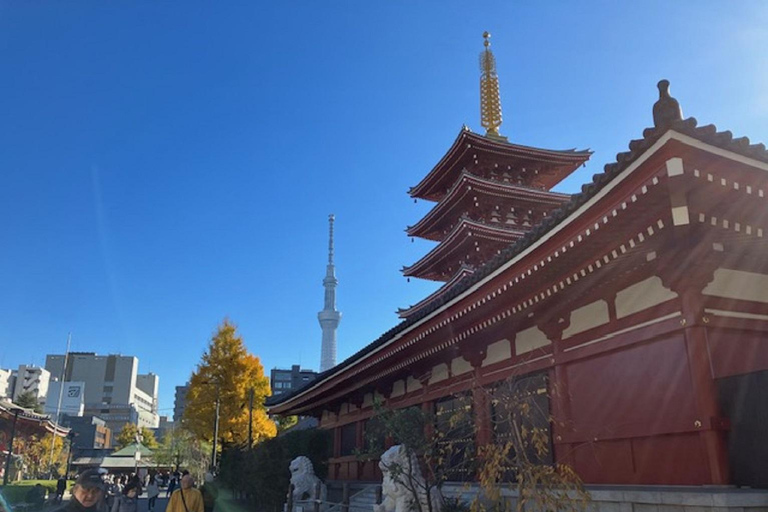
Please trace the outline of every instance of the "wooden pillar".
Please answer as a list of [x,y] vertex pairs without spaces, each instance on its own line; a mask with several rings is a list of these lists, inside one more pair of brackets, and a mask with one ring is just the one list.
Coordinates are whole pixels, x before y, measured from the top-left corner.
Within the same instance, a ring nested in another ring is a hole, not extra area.
[[[341,427],[337,425],[333,430],[333,457],[340,457],[341,451]],[[338,414],[336,417],[338,423]]]
[[473,347],[470,349],[466,349],[461,352],[462,357],[469,362],[473,369],[473,377],[472,396],[476,435],[475,442],[479,454],[480,448],[490,444],[493,440],[491,413],[487,390],[481,386],[480,381],[482,364],[485,359],[487,354],[486,347],[479,348]]
[[[393,390],[393,382],[389,381],[390,382],[381,382],[377,383],[374,394],[375,395],[376,391],[384,397],[383,406],[391,406],[390,399],[391,394]],[[384,442],[384,448],[387,449],[394,445],[394,440],[391,435],[386,435]]]
[[342,503],[341,512],[349,512],[350,507],[349,506],[350,502],[349,489],[349,483],[344,481],[342,489]]
[[697,418],[695,426],[701,429],[700,436],[705,450],[710,472],[711,483],[717,485],[725,485],[730,484],[729,465],[725,432],[720,429],[722,422],[716,382],[713,375],[709,351],[706,328],[701,322],[705,318],[700,291],[688,290],[681,292],[686,348],[696,406]]
[[[682,315],[680,322],[683,327],[688,366],[690,372],[696,416],[693,427],[698,430],[701,443],[708,465],[710,484],[717,485],[726,485],[730,483],[730,473],[728,457],[726,433],[721,426],[728,423],[723,419],[718,398],[718,392],[709,352],[706,323],[708,319],[704,310],[704,299],[702,291],[714,277],[714,271],[719,267],[720,257],[705,250],[705,254],[699,254],[695,265],[681,265],[680,261],[664,258],[659,263],[658,272],[663,284],[679,295]],[[693,254],[693,248],[703,245],[691,243],[692,248],[689,254]]]
[[553,353],[553,365],[548,374],[548,390],[550,398],[550,411],[553,421],[554,452],[553,457],[555,461],[575,467],[575,459],[573,453],[574,445],[562,442],[564,436],[568,435],[572,430],[572,421],[570,392],[568,382],[566,366],[559,361],[559,355],[563,352],[561,343],[564,330],[570,325],[570,320],[560,317],[537,325],[552,343]]

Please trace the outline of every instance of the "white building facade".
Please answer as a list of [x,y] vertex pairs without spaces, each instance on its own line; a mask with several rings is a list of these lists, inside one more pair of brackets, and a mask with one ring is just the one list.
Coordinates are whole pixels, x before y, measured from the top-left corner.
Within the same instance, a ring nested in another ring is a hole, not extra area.
[[[79,417],[83,416],[85,407],[84,396],[85,382],[64,382],[54,381],[49,384],[48,392],[43,413],[51,415],[53,419],[60,419],[62,415],[75,416]],[[56,418],[57,410],[59,414],[58,418]]]
[[84,414],[97,416],[105,420],[110,428],[118,432],[125,423],[133,423],[143,427],[157,428],[159,422],[158,407],[158,397],[159,377],[152,373],[138,374],[139,361],[135,356],[112,355],[101,356],[95,353],[71,352],[64,367],[65,355],[47,355],[46,360],[46,368],[56,377],[63,376],[64,382],[84,382]]
[[15,381],[15,374],[12,370],[8,369],[0,369],[0,398],[4,398],[10,400],[12,400]]
[[27,393],[31,393],[38,401],[42,405],[45,403],[51,378],[50,372],[45,369],[38,366],[30,365],[20,365],[16,373],[15,382],[12,401],[16,402],[21,395]]

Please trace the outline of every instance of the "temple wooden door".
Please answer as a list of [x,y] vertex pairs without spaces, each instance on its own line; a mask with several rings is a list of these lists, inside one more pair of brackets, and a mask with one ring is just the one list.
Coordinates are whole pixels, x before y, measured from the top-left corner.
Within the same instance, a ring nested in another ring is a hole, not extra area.
[[731,428],[728,434],[728,449],[732,484],[760,488],[768,488],[768,371],[763,371],[724,378],[718,381],[720,401],[723,415],[730,419]]

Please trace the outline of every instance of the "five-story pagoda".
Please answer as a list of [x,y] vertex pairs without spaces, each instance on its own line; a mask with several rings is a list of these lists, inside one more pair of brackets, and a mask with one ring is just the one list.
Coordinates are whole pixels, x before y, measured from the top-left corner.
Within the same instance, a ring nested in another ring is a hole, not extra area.
[[508,245],[515,242],[545,217],[570,199],[568,194],[552,192],[552,188],[585,162],[591,155],[591,151],[551,150],[513,144],[498,132],[502,122],[499,85],[494,56],[490,49],[489,32],[483,33],[485,49],[480,55],[481,76],[480,80],[481,124],[486,130],[485,136],[473,133],[465,125],[448,151],[438,163],[409,193],[411,197],[436,202],[435,206],[416,224],[406,229],[407,235],[440,242],[418,261],[402,270],[404,275],[444,282],[442,287],[415,305],[398,311],[400,317],[407,318],[444,296],[466,276],[472,273]]

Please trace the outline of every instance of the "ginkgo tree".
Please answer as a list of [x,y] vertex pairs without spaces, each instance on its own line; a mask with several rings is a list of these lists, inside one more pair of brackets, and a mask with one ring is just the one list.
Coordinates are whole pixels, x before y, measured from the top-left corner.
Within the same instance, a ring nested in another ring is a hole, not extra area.
[[264,401],[271,393],[269,383],[259,358],[248,352],[233,323],[226,318],[212,336],[209,345],[196,369],[191,376],[183,422],[185,428],[201,440],[212,441],[213,437],[217,400],[219,404],[219,428],[217,441],[223,443],[244,443],[248,441],[250,393],[253,393],[252,438],[254,443],[276,435],[276,425],[268,418]]
[[125,423],[115,438],[117,449],[123,448],[136,442],[137,435],[140,434],[141,443],[145,446],[151,449],[156,449],[158,444],[153,431],[146,427],[139,428],[137,425],[130,423]]

